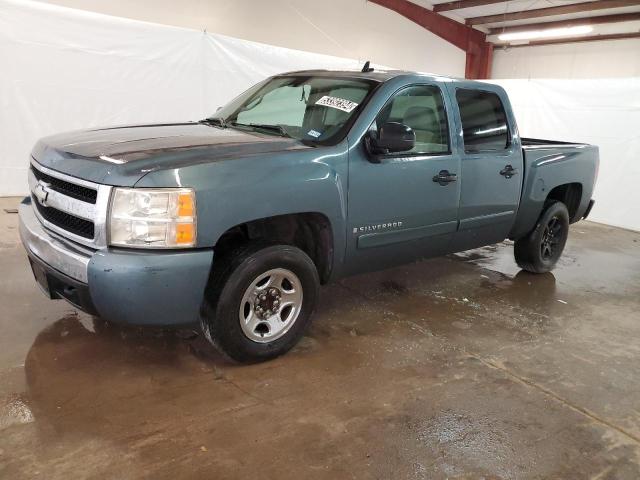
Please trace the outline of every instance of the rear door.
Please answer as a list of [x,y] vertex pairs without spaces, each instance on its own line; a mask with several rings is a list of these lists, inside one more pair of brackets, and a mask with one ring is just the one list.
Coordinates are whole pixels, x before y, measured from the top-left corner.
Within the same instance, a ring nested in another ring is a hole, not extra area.
[[454,101],[458,133],[458,146],[461,153],[461,186],[459,213],[459,227],[454,239],[454,249],[461,250],[498,242],[506,238],[515,220],[521,192],[523,165],[522,151],[514,119],[505,92],[499,87],[488,85],[478,88],[477,84],[461,84],[450,85],[451,95]]

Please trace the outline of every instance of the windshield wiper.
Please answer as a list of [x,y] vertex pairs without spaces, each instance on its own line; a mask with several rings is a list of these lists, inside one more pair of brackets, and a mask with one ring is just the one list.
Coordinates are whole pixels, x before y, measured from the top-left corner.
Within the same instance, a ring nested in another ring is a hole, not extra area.
[[290,137],[290,136],[282,125],[264,124],[253,123],[245,124],[233,121],[234,122],[230,122],[230,126],[241,127],[248,127],[257,129],[261,129],[271,131],[277,133],[282,136]]
[[207,118],[202,120],[197,123],[200,123],[210,125],[218,126],[222,128],[226,128],[227,127],[226,123],[224,119],[220,117],[210,117],[212,118]]

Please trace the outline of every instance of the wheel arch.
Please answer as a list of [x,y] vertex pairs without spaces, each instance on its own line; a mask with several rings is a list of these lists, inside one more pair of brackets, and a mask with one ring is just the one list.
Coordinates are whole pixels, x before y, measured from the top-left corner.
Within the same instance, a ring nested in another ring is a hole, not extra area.
[[577,182],[572,182],[559,185],[550,190],[546,198],[545,205],[551,201],[560,201],[565,204],[569,213],[570,224],[580,220],[576,218],[578,210],[581,204],[583,189],[582,183]]
[[334,228],[328,216],[320,212],[298,212],[259,218],[241,223],[227,229],[219,238],[214,247],[215,256],[223,255],[233,249],[238,243],[259,240],[296,246],[306,253],[312,260],[316,266],[321,283],[327,283],[333,271],[335,251],[334,238]]
[[584,211],[581,207],[584,203],[584,194],[582,182],[568,182],[555,185],[536,199],[535,198],[521,199],[522,204],[516,224],[510,233],[509,238],[515,240],[528,234],[535,226],[549,203],[555,201],[559,201],[565,204],[569,213],[570,223],[574,223],[580,220]]

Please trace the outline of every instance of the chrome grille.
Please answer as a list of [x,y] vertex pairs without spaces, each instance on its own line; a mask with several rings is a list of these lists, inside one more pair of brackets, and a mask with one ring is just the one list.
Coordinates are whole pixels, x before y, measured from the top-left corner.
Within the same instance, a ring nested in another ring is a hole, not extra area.
[[32,165],[31,169],[36,179],[41,180],[48,183],[52,189],[62,194],[88,203],[95,204],[97,197],[97,190],[85,187],[54,177],[36,169]]
[[32,160],[31,167],[29,171],[29,186],[36,216],[45,227],[56,233],[73,241],[92,248],[100,248],[106,246],[106,218],[110,192],[112,187],[98,184],[66,175],[43,166]]
[[90,221],[79,218],[52,207],[44,207],[36,198],[33,203],[41,216],[46,220],[57,226],[74,234],[89,239],[94,239],[95,230],[94,223]]

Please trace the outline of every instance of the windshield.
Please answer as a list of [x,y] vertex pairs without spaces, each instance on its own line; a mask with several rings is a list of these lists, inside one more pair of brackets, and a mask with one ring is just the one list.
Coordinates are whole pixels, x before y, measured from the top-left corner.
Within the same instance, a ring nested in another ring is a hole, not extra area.
[[228,104],[207,120],[212,124],[225,128],[247,129],[269,134],[285,136],[312,143],[332,144],[341,140],[367,97],[377,83],[369,80],[303,76],[282,76],[272,78],[253,87]]

